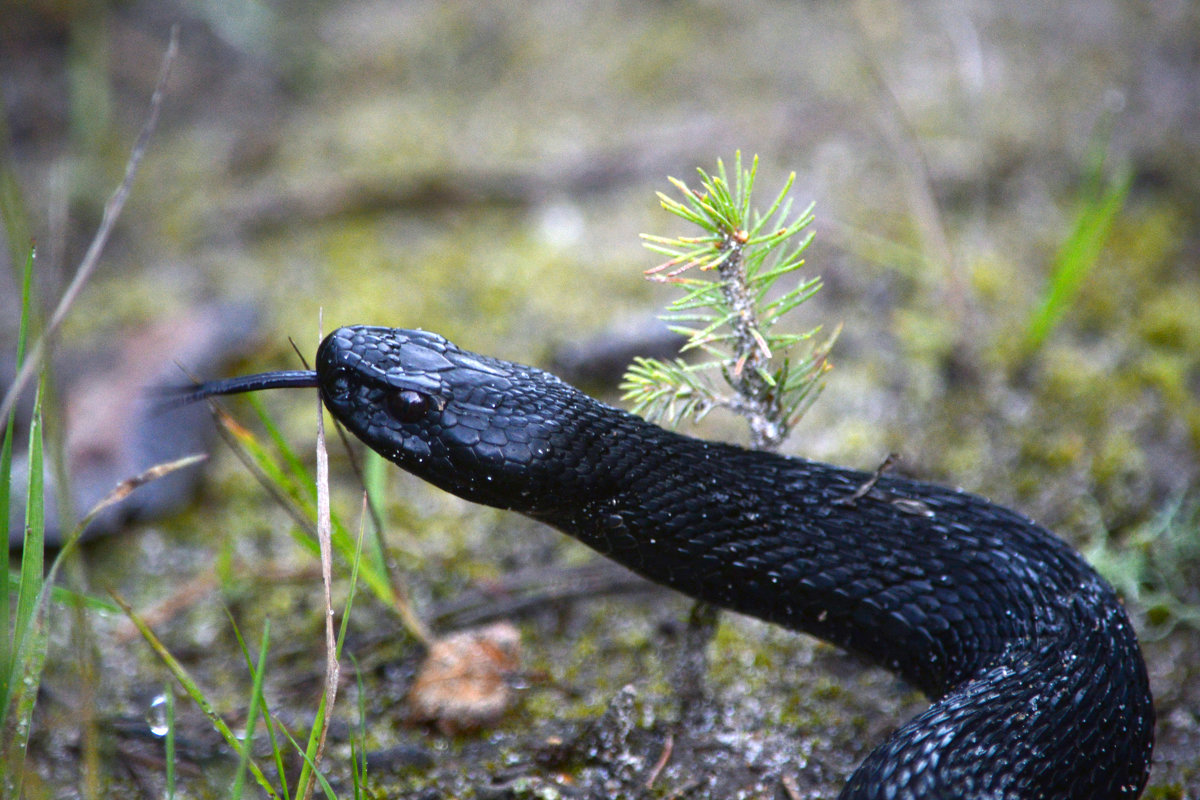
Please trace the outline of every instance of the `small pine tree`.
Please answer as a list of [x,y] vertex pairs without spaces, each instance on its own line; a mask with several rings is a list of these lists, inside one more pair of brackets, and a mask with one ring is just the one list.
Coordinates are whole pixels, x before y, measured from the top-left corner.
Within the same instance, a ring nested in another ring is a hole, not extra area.
[[[673,425],[686,416],[698,420],[714,408],[726,408],[747,419],[754,449],[776,450],[819,393],[830,364],[828,354],[838,332],[818,342],[819,326],[804,333],[784,333],[776,327],[783,316],[813,296],[821,286],[819,277],[804,279],[779,294],[773,291],[781,279],[794,274],[805,264],[802,255],[812,239],[811,231],[802,236],[813,221],[811,205],[792,220],[789,193],[796,177],[792,173],[768,210],[762,214],[750,207],[758,163],[757,155],[748,170],[743,169],[740,151],[735,157],[733,186],[728,180],[724,163],[718,159],[715,176],[700,169],[700,190],[694,190],[678,179],[669,179],[683,197],[682,202],[659,192],[663,208],[703,229],[699,236],[667,237],[643,234],[648,248],[669,258],[646,272],[647,279],[680,285],[685,293],[670,304],[664,318],[672,330],[688,337],[681,351],[701,350],[707,357],[697,362],[636,358],[626,372],[621,388],[636,412]],[[715,270],[716,280],[697,276]]]

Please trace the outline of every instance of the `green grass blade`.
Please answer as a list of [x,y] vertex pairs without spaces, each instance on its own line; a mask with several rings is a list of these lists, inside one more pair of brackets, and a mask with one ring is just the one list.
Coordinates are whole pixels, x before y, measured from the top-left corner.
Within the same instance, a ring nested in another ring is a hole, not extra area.
[[166,732],[164,745],[165,749],[165,794],[166,800],[174,800],[176,793],[176,771],[175,730],[176,726],[174,700],[174,694],[171,686],[165,685],[164,690],[166,725]]
[[[240,751],[241,741],[232,731],[187,670],[162,643],[150,627],[125,600],[114,592],[111,592],[113,599],[138,630],[179,684],[200,709],[209,719],[214,728],[232,749]],[[248,768],[258,783],[271,798],[279,799],[278,794],[254,761],[249,761]]]
[[270,628],[269,618],[264,624],[261,644],[257,664],[251,664],[253,680],[245,728],[245,734],[239,754],[239,763],[230,795],[235,800],[239,800],[244,793],[245,777],[251,758],[255,730],[260,709],[264,706],[263,689],[263,681],[266,673]]
[[44,460],[42,406],[42,385],[39,384],[29,431],[28,471],[26,493],[25,526],[12,652],[15,660],[20,660],[25,638],[32,622],[44,574]]
[[1034,352],[1042,345],[1069,308],[1089,273],[1099,260],[1115,219],[1123,208],[1132,185],[1133,175],[1132,169],[1125,167],[1095,196],[1088,198],[1077,216],[1071,232],[1056,255],[1053,269],[1039,305],[1032,315],[1027,327],[1023,351],[1027,354]]
[[[49,601],[58,605],[76,605],[91,611],[113,614],[120,614],[120,608],[114,604],[99,597],[79,593],[60,586],[50,585],[48,581],[45,588],[48,592]],[[9,593],[18,594],[20,583],[20,574],[10,571],[7,577]]]
[[29,432],[28,476],[26,492],[25,526],[16,609],[14,616],[6,692],[4,699],[3,740],[6,744],[4,756],[8,764],[7,774],[15,797],[21,796],[24,773],[24,759],[30,732],[30,724],[45,657],[46,643],[45,633],[38,624],[38,603],[44,580],[44,466],[42,404],[44,377],[39,380]]
[[289,444],[279,428],[256,395],[250,393],[245,397],[255,411],[269,438],[280,454],[292,478],[291,484],[303,490],[305,494],[315,501],[316,495],[315,484],[312,479],[298,454]]
[[[281,792],[286,800],[290,797],[287,784],[287,780],[282,751],[275,733],[275,727],[276,723],[264,698],[261,708],[266,724],[266,729],[270,744]],[[252,661],[239,627],[230,610],[226,607],[225,611],[248,669],[256,682],[258,682],[258,669]],[[265,664],[266,651],[264,647],[260,652],[259,664]],[[252,692],[252,697],[261,697],[261,689]],[[269,629],[269,620],[268,625],[264,630],[264,637]],[[243,771],[239,767],[239,773]]]
[[[0,219],[5,229],[7,242],[10,248],[11,263],[14,267],[22,262],[27,254],[23,251],[32,234],[20,182],[13,167],[11,157],[6,153],[0,156]],[[0,141],[11,142],[5,121],[0,119]]]
[[[0,598],[0,618],[5,619],[6,629],[0,640],[0,721],[0,731],[4,730],[8,715],[10,692],[10,678],[15,667],[12,637],[13,632],[8,627],[11,616],[9,592],[5,591]],[[15,408],[6,415],[3,443],[0,447],[0,517],[8,533],[11,519],[11,491],[13,442],[15,433]],[[23,363],[29,325],[31,321],[31,279],[35,255],[34,248],[30,247],[26,255],[21,283],[21,310],[18,330],[15,368],[19,370]],[[6,543],[0,562],[4,574],[10,576],[10,554]],[[3,219],[7,221],[11,218],[6,209]]]
[[[356,680],[357,694],[356,701],[358,716],[358,741],[351,740],[353,770],[354,796],[358,800],[364,796],[363,788],[368,774],[368,768],[366,756],[366,720],[367,716],[365,698],[366,692],[360,667],[355,657],[351,653],[349,657],[352,663]],[[347,608],[351,605],[348,599]]]
[[317,768],[308,752],[302,749],[294,737],[285,729],[284,734],[289,740],[296,751],[304,760],[303,768],[307,774],[311,774],[315,775],[315,780],[321,785],[324,792],[329,800],[337,800],[337,796],[325,777]]
[[285,800],[290,800],[290,792],[287,782],[287,776],[283,752],[276,734],[276,721],[270,713],[269,709],[263,709],[266,721],[266,726],[281,794]]
[[[296,511],[294,517],[308,519],[315,517],[316,508],[309,495],[310,477],[302,481],[293,479],[290,470],[281,466],[276,458],[251,432],[222,417],[220,423],[230,435],[226,437],[245,460],[261,472],[268,487],[285,503],[291,502]],[[392,607],[397,607],[398,599],[382,564],[365,561],[361,570],[364,581],[378,598]],[[355,557],[355,546],[353,538],[339,520],[334,519],[331,541],[343,560],[349,564]],[[319,555],[319,544],[311,528],[298,527],[293,531],[295,540],[310,553]]]
[[[8,580],[8,585],[0,595],[0,613],[6,624],[6,629],[0,637],[0,730],[3,730],[7,715],[7,703],[9,695],[9,681],[12,665],[11,645],[12,641],[10,597],[10,593],[15,589],[19,592],[19,579],[11,571],[9,549],[6,542],[0,560],[0,566]],[[12,443],[14,428],[13,414],[11,412],[5,426],[4,440],[0,446],[0,520],[4,520],[6,535],[10,528],[10,494],[12,451]]]
[[109,495],[89,511],[65,539],[48,571],[44,571],[44,530],[42,486],[42,444],[40,435],[42,382],[39,382],[30,447],[26,535],[22,557],[22,570],[18,587],[18,611],[13,650],[13,671],[10,677],[11,698],[6,698],[5,709],[17,708],[17,719],[7,721],[24,729],[27,734],[46,653],[46,635],[42,627],[47,603],[56,596],[75,604],[77,608],[96,607],[117,610],[107,604],[64,590],[56,591],[54,584],[59,570],[76,548],[86,527],[99,511],[116,502],[141,485],[199,460],[197,455],[149,468],[139,475],[121,482]]
[[369,513],[373,521],[372,534],[369,540],[370,551],[367,562],[386,565],[386,550],[383,538],[383,521],[384,517],[381,501],[386,493],[386,477],[390,463],[374,450],[367,448],[364,453],[363,466],[363,478]]
[[[319,556],[319,544],[314,529],[308,521],[317,515],[313,498],[315,482],[281,436],[270,436],[283,454],[278,457],[253,434],[223,414],[218,414],[218,423],[225,439],[272,493],[292,514],[299,524],[292,532],[294,540],[314,556]],[[376,520],[364,557],[362,549],[336,514],[331,517],[332,529],[331,542],[345,564],[357,563],[363,581],[379,599],[393,608],[400,617],[406,629],[418,640],[426,642],[430,637],[427,627],[412,607],[403,583],[392,579],[382,535],[381,512],[371,506],[372,519]],[[387,462],[369,450],[363,482],[369,498],[383,496]],[[278,463],[281,457],[287,465]]]

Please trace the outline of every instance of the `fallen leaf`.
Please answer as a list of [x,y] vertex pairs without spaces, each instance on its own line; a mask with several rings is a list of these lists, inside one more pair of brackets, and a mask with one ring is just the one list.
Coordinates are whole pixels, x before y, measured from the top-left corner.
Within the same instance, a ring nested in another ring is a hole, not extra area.
[[520,634],[510,622],[499,622],[484,627],[456,632],[433,642],[408,694],[408,719],[413,722],[432,724],[445,735],[470,731],[496,723],[512,704],[515,694],[508,678],[520,665]]

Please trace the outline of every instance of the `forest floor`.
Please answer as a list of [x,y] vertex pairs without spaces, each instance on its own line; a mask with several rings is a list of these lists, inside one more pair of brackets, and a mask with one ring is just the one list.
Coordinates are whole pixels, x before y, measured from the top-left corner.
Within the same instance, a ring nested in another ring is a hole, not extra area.
[[[868,470],[895,451],[906,475],[960,486],[1026,512],[1082,549],[1122,591],[1140,629],[1159,715],[1149,798],[1200,798],[1200,157],[1200,14],[1194,4],[1073,0],[1060,4],[928,2],[629,4],[535,2],[521,5],[365,0],[231,5],[149,1],[65,5],[35,0],[0,21],[0,88],[7,122],[6,163],[39,249],[39,292],[54,298],[86,247],[143,119],[172,23],[181,23],[180,47],[159,126],[111,246],[59,341],[58,395],[85,417],[100,399],[81,375],[148,326],[185,318],[203,303],[240,301],[256,310],[239,363],[244,372],[297,367],[289,336],[311,357],[319,326],[361,323],[433,329],[468,349],[551,368],[659,311],[670,295],[640,278],[655,263],[638,234],[681,232],[653,194],[739,151],[760,156],[764,202],[794,170],[796,205],[818,204],[808,272],[823,276],[824,290],[796,312],[796,329],[843,326],[825,391],[785,447],[788,452]],[[324,765],[338,796],[352,796],[352,751],[367,754],[367,792],[380,797],[833,797],[870,749],[926,702],[892,675],[820,642],[727,613],[712,644],[704,701],[681,715],[674,669],[689,601],[627,575],[562,535],[516,516],[469,505],[389,469],[382,512],[389,560],[422,619],[438,634],[496,622],[516,625],[521,653],[507,667],[507,712],[475,729],[449,732],[414,722],[405,703],[425,651],[388,605],[360,586],[348,627],[341,690]],[[322,693],[324,618],[317,561],[292,535],[293,521],[227,449],[214,443],[197,496],[183,509],[88,543],[65,579],[75,590],[106,599],[109,588],[155,619],[155,631],[237,729],[252,683],[233,625],[253,650],[269,620],[271,645],[264,693],[276,718],[303,737]],[[27,797],[162,796],[166,773],[155,702],[172,684],[163,664],[120,614],[57,607],[27,763]],[[182,694],[177,701],[178,797],[224,797],[239,760]],[[309,395],[262,397],[296,451],[309,453],[314,429]],[[347,454],[334,443],[334,508],[355,530],[360,499]],[[16,315],[11,270],[0,268],[0,340],[8,357]],[[1076,284],[1051,278],[1092,235],[1098,245]],[[736,421],[715,416],[693,434],[745,442]],[[610,402],[618,402],[611,376],[588,370],[572,377]],[[1113,195],[1121,209],[1101,235],[1085,217]],[[1046,303],[1060,312],[1044,338],[1029,333]],[[241,400],[228,406],[260,438],[264,428]],[[66,438],[68,414],[51,409],[51,437]],[[345,599],[349,572],[338,567],[334,602]]]

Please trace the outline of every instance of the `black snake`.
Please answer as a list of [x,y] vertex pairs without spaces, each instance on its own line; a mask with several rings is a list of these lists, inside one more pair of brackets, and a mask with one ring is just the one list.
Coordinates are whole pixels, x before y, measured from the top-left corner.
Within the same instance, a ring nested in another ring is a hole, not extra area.
[[186,399],[278,387],[317,386],[327,410],[367,445],[406,470],[466,500],[522,513],[556,527],[650,579],[700,599],[825,639],[887,667],[927,694],[933,704],[876,748],[850,778],[841,798],[1137,798],[1148,777],[1155,716],[1145,667],[1133,627],[1112,588],[1067,544],[1023,516],[968,493],[899,477],[883,476],[686,437],[592,399],[547,372],[462,350],[431,332],[348,326],[332,332],[318,348],[316,371],[279,372],[201,384]]

